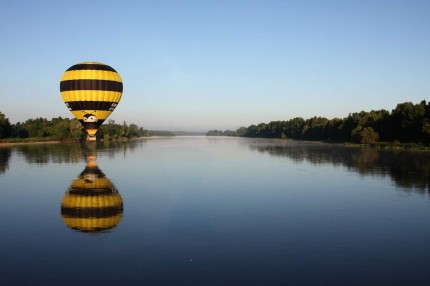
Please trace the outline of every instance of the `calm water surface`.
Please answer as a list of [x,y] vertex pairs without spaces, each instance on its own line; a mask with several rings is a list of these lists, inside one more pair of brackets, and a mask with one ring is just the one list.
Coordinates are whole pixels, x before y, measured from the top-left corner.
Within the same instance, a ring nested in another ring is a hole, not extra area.
[[0,285],[8,285],[430,285],[430,155],[425,153],[394,152],[338,147],[331,145],[272,140],[259,140],[236,138],[177,137],[173,138],[154,138],[110,145],[82,146],[72,144],[20,146],[0,149]]

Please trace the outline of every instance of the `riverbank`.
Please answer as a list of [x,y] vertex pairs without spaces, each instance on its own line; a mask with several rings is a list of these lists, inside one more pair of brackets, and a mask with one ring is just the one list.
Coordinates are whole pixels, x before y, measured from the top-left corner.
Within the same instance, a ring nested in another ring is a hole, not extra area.
[[4,140],[0,140],[0,147],[7,147],[19,145],[36,144],[58,144],[63,142],[55,140],[27,139],[16,139],[18,140],[10,139],[2,139]]
[[421,152],[430,152],[430,146],[426,146],[421,144],[414,143],[410,143],[388,142],[378,142],[369,144],[365,144],[353,143],[346,142],[342,143],[338,143],[340,144],[347,147],[373,148],[377,149],[394,150],[420,151]]
[[[364,143],[345,142],[337,141],[301,141],[304,142],[308,142],[321,143],[330,144],[347,147],[358,148],[370,148],[388,150],[394,150],[413,151],[426,152],[430,152],[430,146],[428,146],[416,143],[412,143],[390,142],[386,142]],[[289,140],[295,140],[293,139],[286,139]],[[280,139],[283,140],[285,139]],[[299,141],[301,140],[296,140]]]
[[[44,144],[54,144],[73,143],[79,143],[82,141],[64,141],[48,139],[44,140],[45,139],[36,138],[12,139],[8,138],[10,139],[1,139],[0,142],[0,147],[9,147],[19,145],[23,145]],[[128,138],[122,137],[120,138],[111,140],[108,142],[123,142],[136,139],[145,138],[150,138],[148,137],[138,137]],[[97,142],[103,142],[103,140],[99,141]]]

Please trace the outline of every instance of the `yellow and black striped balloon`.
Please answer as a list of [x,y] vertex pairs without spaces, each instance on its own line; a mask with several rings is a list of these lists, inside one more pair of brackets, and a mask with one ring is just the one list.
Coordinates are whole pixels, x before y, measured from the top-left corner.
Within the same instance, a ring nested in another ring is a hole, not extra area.
[[95,162],[89,162],[86,168],[72,184],[64,196],[61,205],[61,213],[64,223],[70,228],[84,232],[101,232],[116,227],[122,218],[123,208],[123,204],[122,199],[119,193],[112,183],[97,166]]
[[123,90],[123,84],[120,75],[111,66],[96,62],[85,62],[74,65],[65,71],[61,79],[60,86],[61,95],[66,105],[75,117],[79,120],[86,130],[89,135],[89,140],[95,140],[95,134],[100,126],[114,110],[118,104],[121,98]]

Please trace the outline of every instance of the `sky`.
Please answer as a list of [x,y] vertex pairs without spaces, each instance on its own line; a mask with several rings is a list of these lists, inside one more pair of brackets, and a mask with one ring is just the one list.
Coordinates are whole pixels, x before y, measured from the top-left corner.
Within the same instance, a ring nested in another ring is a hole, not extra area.
[[217,1],[202,0],[190,1],[95,1],[43,1],[1,0],[0,5],[0,110],[12,123],[22,122],[30,118],[73,117],[61,99],[59,84],[62,74],[72,65],[87,61],[101,62],[112,66],[122,77],[124,90],[121,102],[109,118],[119,122],[134,123],[147,129],[197,131],[234,129],[259,123],[303,117],[323,116],[328,118],[345,117],[348,113],[384,109],[391,111],[399,103],[409,101],[415,103],[430,99],[430,0],[351,0]]

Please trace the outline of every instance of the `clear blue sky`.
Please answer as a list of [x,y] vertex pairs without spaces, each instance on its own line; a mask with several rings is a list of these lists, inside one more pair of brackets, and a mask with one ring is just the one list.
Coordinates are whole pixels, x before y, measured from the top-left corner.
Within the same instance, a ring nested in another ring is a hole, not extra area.
[[344,117],[349,113],[375,109],[393,109],[399,102],[430,100],[430,0],[366,0],[216,1],[35,1],[5,0],[0,2],[0,110],[14,123],[37,117],[72,117],[61,100],[59,84],[62,73],[73,64],[86,61],[98,61],[112,66],[121,74],[124,84],[124,92],[121,102],[110,118],[120,122],[134,123],[149,129],[186,130],[231,129],[256,123],[290,119],[297,116],[308,118],[313,116]]

